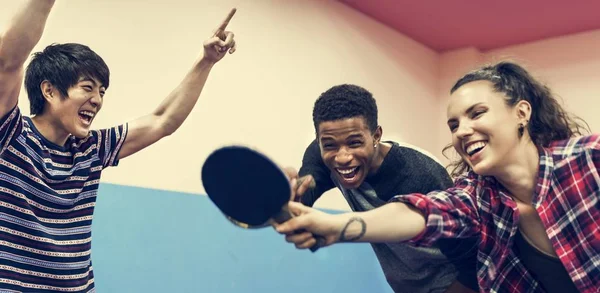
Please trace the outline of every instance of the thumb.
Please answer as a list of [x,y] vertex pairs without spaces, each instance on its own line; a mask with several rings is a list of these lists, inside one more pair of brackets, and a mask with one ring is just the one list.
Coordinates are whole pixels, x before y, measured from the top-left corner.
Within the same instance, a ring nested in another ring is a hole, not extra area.
[[291,233],[295,231],[304,229],[310,225],[310,216],[311,208],[305,206],[299,203],[295,202],[288,202],[288,209],[294,216],[287,221],[278,225],[274,226],[277,232],[282,234],[286,234]]
[[304,226],[306,221],[304,220],[302,216],[298,217],[295,217],[283,223],[274,226],[277,232],[281,234],[287,234],[292,233],[298,230],[303,229],[303,225]]
[[302,196],[308,189],[315,188],[316,186],[314,179],[312,175],[307,175],[298,179],[297,183],[296,184],[296,196]]
[[294,215],[298,217],[299,216],[310,213],[313,211],[313,208],[304,205],[304,204],[297,202],[289,202],[288,205],[288,210]]
[[281,169],[283,170],[283,171],[288,178],[288,179],[292,180],[290,179],[298,178],[298,173],[294,168],[290,167],[285,167]]

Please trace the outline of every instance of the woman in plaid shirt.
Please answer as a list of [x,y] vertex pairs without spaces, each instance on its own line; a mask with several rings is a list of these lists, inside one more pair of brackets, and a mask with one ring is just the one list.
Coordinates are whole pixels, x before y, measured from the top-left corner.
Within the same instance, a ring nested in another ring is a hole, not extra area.
[[[478,281],[481,292],[597,292],[600,287],[600,223],[594,219],[600,219],[600,135],[582,136],[583,131],[587,129],[561,107],[548,88],[537,81],[523,68],[513,63],[502,62],[467,74],[459,80],[451,90],[451,98],[447,111],[449,128],[452,134],[452,145],[460,156],[459,161],[453,163],[456,179],[454,188],[425,194],[399,195],[382,207],[370,211],[330,215],[291,201],[290,208],[299,216],[276,227],[277,231],[286,235],[286,240],[303,249],[310,247],[316,242],[311,233],[325,236],[328,246],[337,242],[383,242],[406,241],[415,245],[430,245],[440,238],[476,236],[480,238],[478,258]],[[309,232],[291,234],[302,228]]]

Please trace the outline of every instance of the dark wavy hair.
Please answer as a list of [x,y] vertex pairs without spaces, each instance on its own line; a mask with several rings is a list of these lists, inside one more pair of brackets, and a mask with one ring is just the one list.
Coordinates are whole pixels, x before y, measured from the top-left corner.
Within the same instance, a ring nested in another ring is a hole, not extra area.
[[[471,82],[485,80],[491,82],[495,91],[506,95],[506,105],[515,106],[517,102],[524,100],[530,103],[532,110],[530,121],[527,125],[528,132],[534,144],[539,147],[546,147],[553,141],[566,139],[586,133],[591,133],[588,124],[582,119],[569,113],[562,107],[549,88],[538,81],[520,65],[505,61],[492,65],[488,65],[466,74],[456,82],[450,91],[451,94],[464,85]],[[454,177],[471,170],[470,166],[460,157],[447,166]],[[444,157],[449,158],[446,152],[453,149],[452,143],[443,148]]]

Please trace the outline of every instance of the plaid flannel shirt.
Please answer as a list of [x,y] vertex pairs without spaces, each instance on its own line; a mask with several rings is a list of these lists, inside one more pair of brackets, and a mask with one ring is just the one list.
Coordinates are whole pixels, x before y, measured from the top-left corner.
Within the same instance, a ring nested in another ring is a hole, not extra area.
[[[476,236],[480,237],[477,268],[477,276],[481,292],[544,292],[539,284],[526,269],[511,248],[517,232],[519,216],[516,203],[505,188],[492,177],[480,176],[470,171],[456,180],[455,187],[442,191],[432,192],[426,195],[421,194],[399,195],[393,201],[403,202],[415,207],[426,216],[426,228],[422,233],[409,241],[417,245],[430,245],[440,238]],[[593,135],[555,142],[547,148],[540,148],[540,161],[538,177],[533,198],[533,203],[545,227],[554,249],[575,285],[583,293],[600,292],[600,176],[600,135]]]

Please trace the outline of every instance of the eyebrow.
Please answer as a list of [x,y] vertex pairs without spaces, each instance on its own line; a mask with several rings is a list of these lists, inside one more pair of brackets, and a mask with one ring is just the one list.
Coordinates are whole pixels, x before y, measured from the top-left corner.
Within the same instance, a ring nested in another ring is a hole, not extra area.
[[[467,114],[473,111],[474,109],[475,108],[485,103],[482,102],[478,102],[480,103],[477,103],[469,107],[465,112]],[[452,118],[447,121],[448,124],[452,122],[456,122],[458,120],[454,118]]]
[[[327,141],[336,141],[335,137],[327,136],[323,136],[319,137],[319,139],[320,142]],[[358,134],[352,134],[343,139],[344,140],[346,140],[358,138],[363,138],[365,137],[361,134],[357,133]]]
[[359,138],[363,138],[363,135],[361,134],[356,133],[358,134],[353,134],[349,135],[346,139]]
[[86,82],[84,81],[92,82],[94,86],[99,86],[101,88],[105,87],[103,85],[98,83],[97,81],[92,78],[88,77],[83,77],[77,82]]

